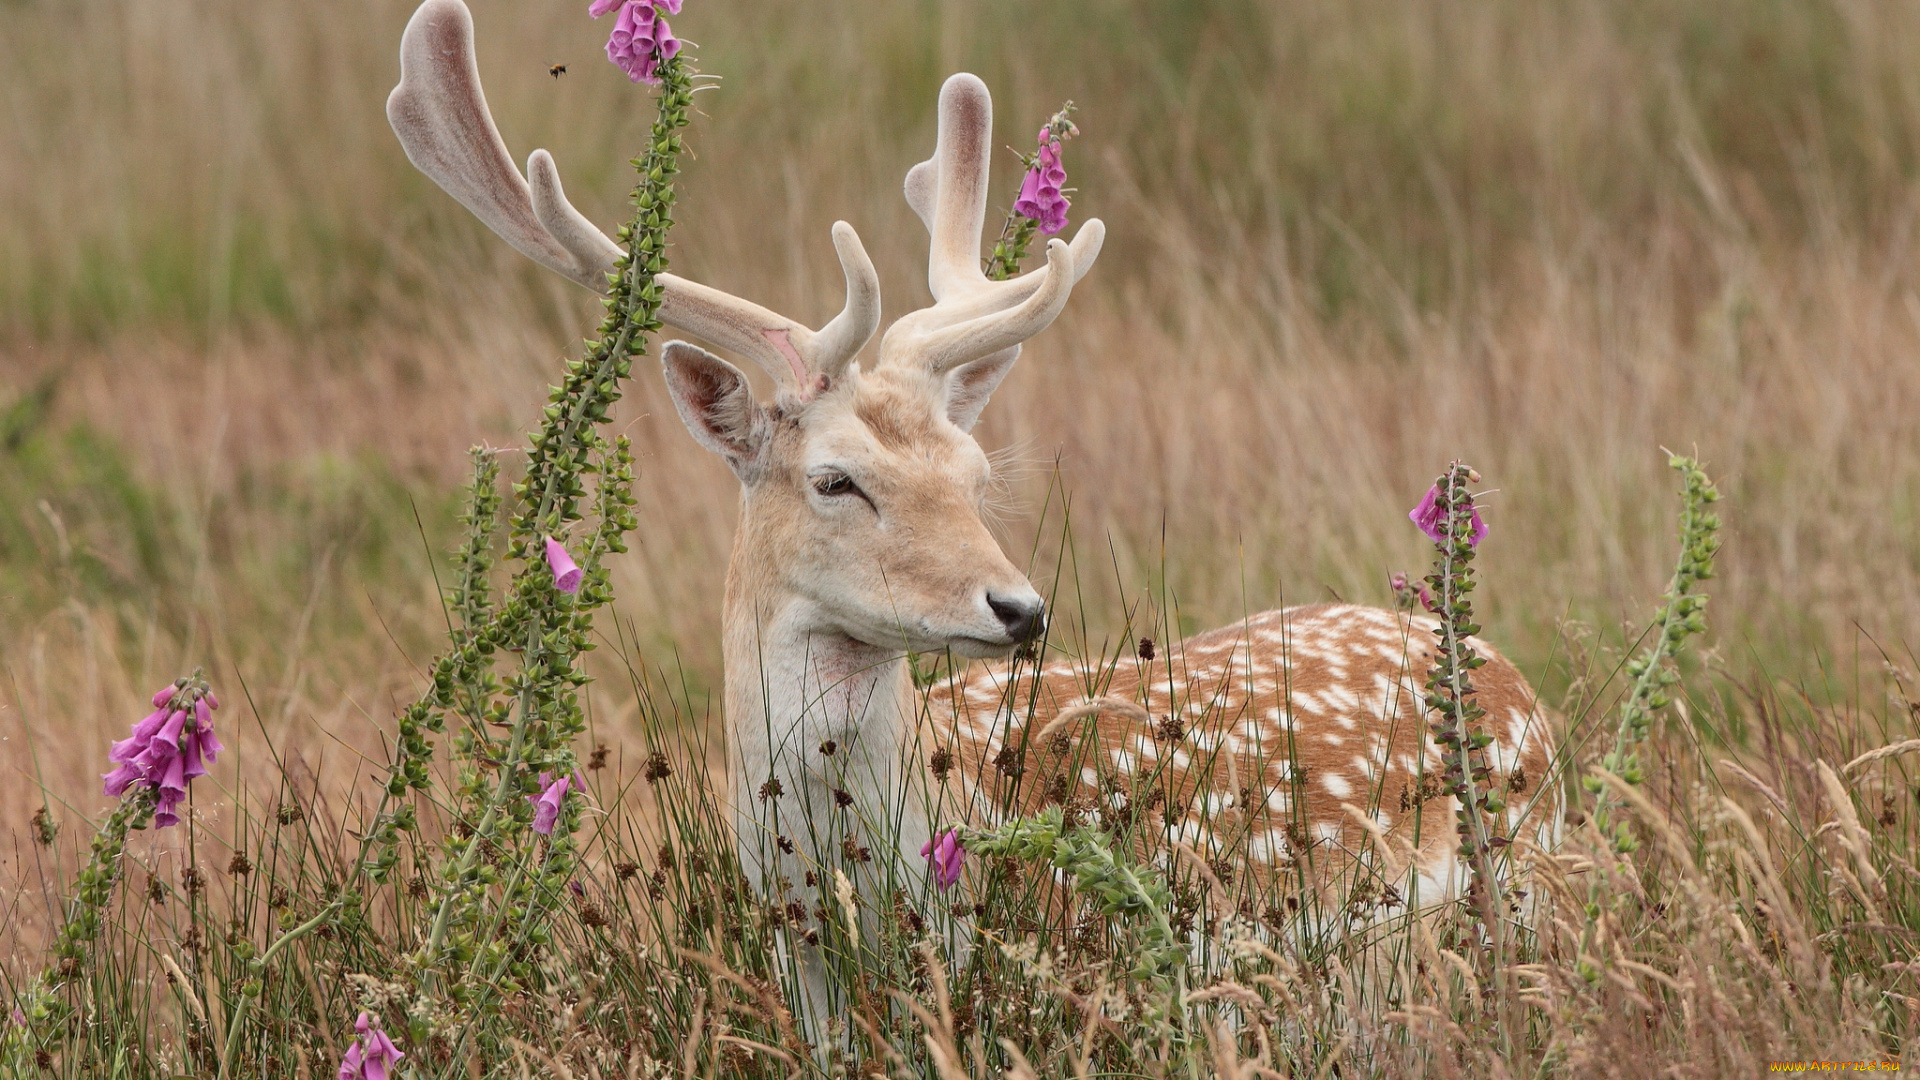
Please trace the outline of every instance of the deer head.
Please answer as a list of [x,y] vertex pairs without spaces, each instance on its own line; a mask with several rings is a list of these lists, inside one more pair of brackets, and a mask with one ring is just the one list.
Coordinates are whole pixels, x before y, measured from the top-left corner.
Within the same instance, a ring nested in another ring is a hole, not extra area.
[[[1045,267],[1006,282],[986,279],[979,254],[988,183],[991,104],[984,83],[964,73],[950,78],[941,92],[936,153],[907,174],[907,198],[932,235],[928,280],[935,303],[892,324],[871,372],[853,361],[879,325],[877,274],[852,227],[838,221],[832,235],[848,285],[844,309],[818,331],[742,299],[670,274],[661,274],[661,320],[758,363],[779,387],[772,401],[757,402],[743,372],[693,343],[673,341],[661,351],[666,383],[677,411],[698,442],[723,457],[744,486],[743,511],[728,588],[729,639],[738,621],[810,635],[837,634],[882,649],[996,655],[1038,635],[1045,626],[1042,598],[1002,553],[982,519],[990,465],[969,431],[1026,340],[1049,325],[1097,254],[1105,232],[1099,220],[1089,220],[1071,243],[1049,241]],[[534,150],[522,178],[489,116],[474,62],[472,20],[461,0],[426,0],[411,19],[401,42],[402,79],[387,102],[389,119],[413,163],[520,252],[581,285],[603,292],[619,248],[567,202],[551,155]]]

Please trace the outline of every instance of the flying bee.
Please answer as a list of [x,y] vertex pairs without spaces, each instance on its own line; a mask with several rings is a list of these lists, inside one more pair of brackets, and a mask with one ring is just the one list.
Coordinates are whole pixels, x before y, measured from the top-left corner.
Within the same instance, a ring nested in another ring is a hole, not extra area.
[[554,64],[548,69],[551,76],[557,79],[568,71],[566,64]]

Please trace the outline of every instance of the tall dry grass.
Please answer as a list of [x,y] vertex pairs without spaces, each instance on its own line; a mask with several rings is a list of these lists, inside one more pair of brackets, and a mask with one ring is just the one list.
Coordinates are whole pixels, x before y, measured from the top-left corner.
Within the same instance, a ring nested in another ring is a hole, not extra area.
[[[1920,6],[1870,1],[1260,3],[694,3],[677,23],[723,88],[703,97],[676,235],[676,269],[816,322],[838,305],[825,231],[836,217],[856,223],[879,262],[890,315],[924,302],[922,234],[897,193],[902,172],[931,147],[934,88],[960,67],[987,77],[1010,145],[1071,96],[1086,132],[1067,153],[1080,216],[1099,214],[1113,230],[1101,264],[988,409],[981,439],[1012,454],[1003,538],[1047,578],[1063,567],[1067,636],[1118,637],[1127,599],[1164,596],[1188,629],[1298,599],[1385,599],[1387,573],[1426,561],[1403,512],[1450,457],[1471,459],[1494,485],[1479,611],[1495,639],[1598,726],[1622,620],[1641,617],[1669,571],[1671,501],[1661,444],[1706,457],[1729,498],[1706,676],[1648,756],[1661,767],[1627,812],[1646,846],[1622,862],[1577,837],[1538,873],[1538,947],[1516,980],[1537,1068],[1572,1075],[1748,1075],[1773,1058],[1878,1056],[1904,1046],[1913,1029],[1911,756],[1842,763],[1911,737],[1920,558],[1920,291],[1913,250],[1920,141]],[[296,756],[295,779],[341,811],[442,625],[429,554],[446,548],[468,444],[518,445],[545,383],[595,310],[589,298],[523,262],[407,166],[380,113],[409,5],[0,0],[0,723],[0,822],[21,838],[44,781],[65,841],[85,837],[104,749],[154,686],[196,662],[216,671],[236,752],[196,794],[204,842],[235,837],[278,775],[264,738]],[[1456,946],[1409,929],[1405,956],[1297,945],[1221,974],[1245,1026],[1211,1034],[1217,1072],[1487,1074],[1486,1022]],[[632,651],[697,762],[719,673],[716,616],[735,488],[723,468],[686,439],[653,377],[638,378],[622,410],[642,456],[640,533],[616,585]],[[475,3],[489,98],[516,153],[549,146],[583,210],[614,222],[649,109],[603,62],[582,4]],[[35,936],[59,919],[65,846],[0,849],[11,980],[36,970]],[[595,732],[627,779],[649,746],[634,685],[612,677],[594,689]],[[634,963],[617,969],[677,1004],[732,1019],[754,1003],[691,966]],[[527,1016],[562,1061],[606,1049],[572,1008],[543,1000]],[[1040,1006],[1061,988],[1016,978],[956,993],[978,1019]],[[1126,1047],[1091,1039],[1053,1047],[1070,1066],[1132,1061]],[[933,1050],[984,1076],[988,1057],[934,1023]],[[192,855],[160,846],[142,854],[165,892]],[[695,1020],[688,1059],[718,1068],[727,1048]],[[655,847],[651,810],[636,808],[639,857]],[[635,883],[619,900],[664,918]]]
[[[1120,632],[1120,596],[1164,586],[1190,629],[1296,599],[1384,599],[1386,574],[1422,561],[1403,513],[1449,457],[1470,458],[1494,483],[1482,610],[1491,635],[1541,672],[1567,613],[1608,628],[1643,608],[1664,582],[1668,504],[1659,445],[1698,450],[1722,479],[1730,528],[1715,605],[1719,659],[1745,680],[1789,679],[1817,699],[1848,697],[1851,665],[1903,654],[1919,629],[1919,304],[1912,258],[1920,119],[1920,8],[1889,3],[1486,3],[742,4],[699,0],[679,22],[723,87],[703,98],[676,236],[676,269],[812,321],[838,306],[826,234],[835,217],[855,222],[879,262],[890,316],[924,302],[922,234],[898,194],[901,173],[931,147],[933,90],[949,70],[976,69],[996,91],[1002,141],[1015,145],[1066,96],[1078,101],[1084,134],[1067,153],[1080,216],[1102,215],[1113,230],[1103,261],[986,412],[982,441],[1015,451],[1006,542],[1051,569],[1069,505],[1079,589],[1072,616],[1094,640]],[[439,621],[424,552],[442,547],[466,445],[516,442],[545,381],[593,311],[591,298],[527,265],[407,165],[381,115],[408,5],[11,0],[0,11],[0,372],[15,409],[1,572],[8,767],[38,769],[78,813],[91,810],[99,755],[149,684],[191,661],[247,677],[269,728],[336,762],[374,741]],[[623,408],[641,457],[641,533],[616,588],[647,663],[682,672],[696,700],[719,679],[716,619],[734,483],[683,435],[654,378],[639,378]],[[600,33],[576,4],[475,4],[489,100],[515,153],[551,148],[580,207],[611,224],[648,110],[597,54]],[[9,784],[0,813],[17,826],[39,796]],[[98,467],[74,467],[80,430]]]

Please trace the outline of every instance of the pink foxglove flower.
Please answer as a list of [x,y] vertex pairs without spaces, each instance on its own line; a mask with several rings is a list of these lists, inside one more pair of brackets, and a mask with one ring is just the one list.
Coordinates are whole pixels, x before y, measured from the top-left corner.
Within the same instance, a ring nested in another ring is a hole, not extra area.
[[[1436,544],[1446,542],[1446,513],[1439,505],[1439,491],[1437,483],[1425,495],[1417,507],[1408,514],[1411,521]],[[1471,513],[1471,533],[1468,544],[1475,547],[1486,536],[1487,530],[1476,506]]]
[[394,1068],[405,1056],[366,1012],[361,1012],[355,1024],[358,1037],[345,1054],[337,1075],[337,1080],[389,1080]]
[[1066,177],[1060,155],[1063,136],[1056,132],[1056,124],[1041,128],[1039,135],[1039,148],[1024,179],[1014,206],[1014,212],[1037,222],[1041,233],[1051,235],[1060,232],[1067,224],[1070,201],[1062,190]]
[[548,537],[545,542],[545,557],[554,576],[554,587],[564,593],[573,594],[578,592],[583,578],[583,573],[562,545],[554,538]]
[[174,685],[154,694],[157,709],[135,725],[129,737],[113,744],[108,758],[119,767],[102,777],[105,795],[118,798],[134,785],[147,784],[156,789],[155,827],[167,827],[179,823],[178,805],[185,800],[188,782],[207,773],[206,764],[214,762],[224,747],[213,732],[211,713],[219,704],[203,686]]
[[932,862],[938,886],[943,890],[953,888],[960,880],[964,855],[957,829],[947,832],[924,845],[921,854]]
[[541,835],[551,836],[557,823],[570,782],[569,777],[552,778],[550,773],[542,772],[538,780],[544,791],[538,796],[526,796],[527,800],[535,805],[534,830]]
[[1390,583],[1394,596],[1396,608],[1400,610],[1412,610],[1417,600],[1419,606],[1430,612],[1435,610],[1430,591],[1424,581],[1411,580],[1405,572],[1396,572],[1391,576]]
[[588,13],[595,18],[617,11],[616,23],[605,48],[610,61],[627,73],[630,81],[659,85],[658,65],[678,53],[682,45],[660,13],[679,14],[683,0],[592,0]]

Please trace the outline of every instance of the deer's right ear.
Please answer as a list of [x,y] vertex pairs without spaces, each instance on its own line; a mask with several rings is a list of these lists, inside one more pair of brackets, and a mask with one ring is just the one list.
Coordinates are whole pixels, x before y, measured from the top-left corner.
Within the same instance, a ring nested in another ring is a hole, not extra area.
[[678,414],[698,442],[723,457],[737,474],[741,474],[765,441],[767,424],[754,402],[748,381],[739,369],[703,349],[683,341],[669,341],[662,350],[662,364],[668,389]]

